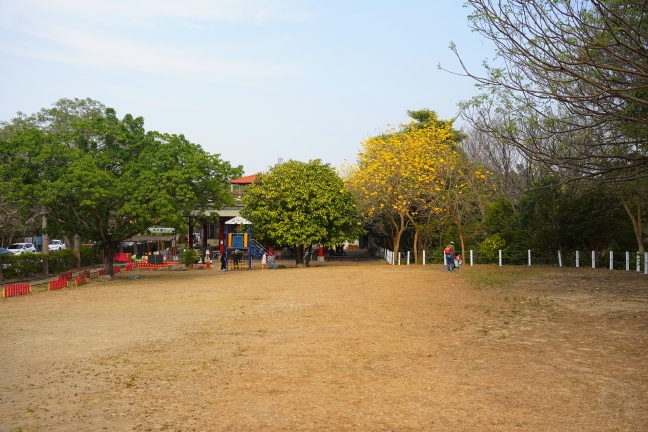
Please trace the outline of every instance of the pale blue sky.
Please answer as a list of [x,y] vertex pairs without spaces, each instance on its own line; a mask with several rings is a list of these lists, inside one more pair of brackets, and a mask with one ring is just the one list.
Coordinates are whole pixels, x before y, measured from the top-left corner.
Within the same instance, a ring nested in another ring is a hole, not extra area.
[[386,125],[407,121],[406,111],[430,107],[444,119],[457,116],[457,103],[478,94],[472,80],[437,70],[437,64],[459,71],[459,63],[447,46],[454,40],[468,65],[479,71],[482,60],[493,57],[493,47],[469,30],[462,0],[345,1],[283,0],[103,0],[0,0],[0,120],[9,120],[19,111],[31,114],[63,98],[92,98],[116,109],[119,118],[128,113],[144,117],[146,129],[185,135],[190,141],[236,165],[243,165],[247,175],[266,170],[281,158],[305,161],[318,158],[334,166],[355,162],[361,141],[386,129]]

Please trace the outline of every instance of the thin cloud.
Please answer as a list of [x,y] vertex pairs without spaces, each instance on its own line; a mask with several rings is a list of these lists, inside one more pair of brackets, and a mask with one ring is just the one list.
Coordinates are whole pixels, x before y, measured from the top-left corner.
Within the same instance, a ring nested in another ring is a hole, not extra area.
[[236,23],[266,21],[301,22],[313,19],[313,14],[303,6],[300,0],[276,0],[272,1],[262,0],[187,0],[180,2],[176,0],[115,0],[105,1],[71,0],[5,0],[3,9],[24,11],[25,15],[42,15],[50,17],[54,14],[75,18],[81,17],[94,21],[111,21],[116,19],[120,22],[154,22],[160,19],[177,18],[205,21],[228,21]]
[[[227,49],[227,41],[218,40],[218,44],[223,45],[223,52],[233,52],[230,57],[216,58],[203,47],[184,45],[179,41],[173,45],[158,43],[151,36],[150,28],[166,31],[169,26],[186,28],[191,26],[198,32],[224,21],[238,23],[248,22],[295,21],[310,19],[310,14],[301,8],[299,1],[279,0],[270,3],[259,0],[236,1],[192,0],[181,2],[165,0],[118,0],[99,2],[80,0],[53,1],[49,0],[10,0],[0,4],[0,23],[8,36],[0,38],[0,52],[18,56],[58,62],[89,68],[108,67],[189,78],[212,79],[221,76],[252,77],[286,77],[295,75],[296,62],[258,61],[257,57],[239,49]],[[256,43],[262,47],[267,41],[260,39]],[[141,33],[142,28],[150,29],[147,34]],[[244,59],[247,54],[253,56],[248,60]]]
[[53,31],[34,35],[53,42],[56,48],[26,50],[1,44],[0,50],[14,54],[50,61],[72,64],[82,67],[99,68],[109,67],[131,69],[149,73],[190,78],[210,79],[216,76],[255,77],[279,77],[294,76],[296,64],[278,64],[240,61],[236,60],[201,58],[190,52],[126,40],[122,40],[64,28],[60,28]]

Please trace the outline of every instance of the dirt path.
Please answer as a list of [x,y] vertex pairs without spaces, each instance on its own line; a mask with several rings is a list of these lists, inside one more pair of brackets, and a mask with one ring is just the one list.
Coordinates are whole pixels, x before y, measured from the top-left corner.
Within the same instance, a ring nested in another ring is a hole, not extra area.
[[[640,274],[591,270],[467,268],[455,273],[439,272],[439,266],[338,265],[313,268],[230,272],[211,270],[183,272],[141,272],[138,280],[129,279],[133,274],[121,274],[116,281],[10,299],[0,302],[0,431],[87,431],[91,430],[182,431],[643,431],[648,430],[648,279]],[[493,275],[495,288],[483,281],[485,273]]]

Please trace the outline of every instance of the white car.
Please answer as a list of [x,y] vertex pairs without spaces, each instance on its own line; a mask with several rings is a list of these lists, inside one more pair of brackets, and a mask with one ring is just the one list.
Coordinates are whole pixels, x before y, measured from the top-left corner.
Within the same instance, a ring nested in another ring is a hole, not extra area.
[[55,251],[62,250],[66,249],[66,245],[64,241],[62,240],[58,240],[54,239],[56,240],[51,240],[48,245],[48,250],[51,251]]
[[31,243],[14,243],[7,248],[10,252],[16,255],[22,254],[24,252],[29,252],[33,253],[37,252],[35,246]]

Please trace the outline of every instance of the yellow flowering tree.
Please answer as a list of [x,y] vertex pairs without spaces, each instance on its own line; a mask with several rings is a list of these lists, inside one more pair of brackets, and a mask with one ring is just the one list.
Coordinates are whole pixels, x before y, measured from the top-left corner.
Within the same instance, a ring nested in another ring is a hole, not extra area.
[[432,222],[452,223],[461,231],[466,209],[475,207],[466,204],[464,198],[475,197],[470,191],[476,190],[474,179],[483,175],[469,164],[458,142],[462,136],[454,129],[452,120],[439,120],[434,111],[424,110],[410,113],[412,117],[418,120],[364,141],[356,165],[347,168],[346,180],[350,190],[355,194],[361,215],[370,230],[387,236],[391,241],[394,253],[398,253],[402,236],[410,228],[414,234],[414,256],[418,259],[419,234]]
[[392,129],[386,133],[366,140],[362,144],[363,149],[358,157],[357,164],[349,168],[347,178],[349,189],[354,192],[363,218],[375,228],[384,227],[383,234],[389,235],[395,253],[399,252],[401,236],[409,228],[415,226],[420,217],[421,212],[441,211],[443,207],[429,208],[429,196],[432,191],[443,191],[443,180],[438,174],[453,168],[459,155],[455,137],[457,132],[452,129],[452,121],[437,121],[435,113],[434,120],[423,123],[412,122],[408,125],[402,125],[398,130]]

